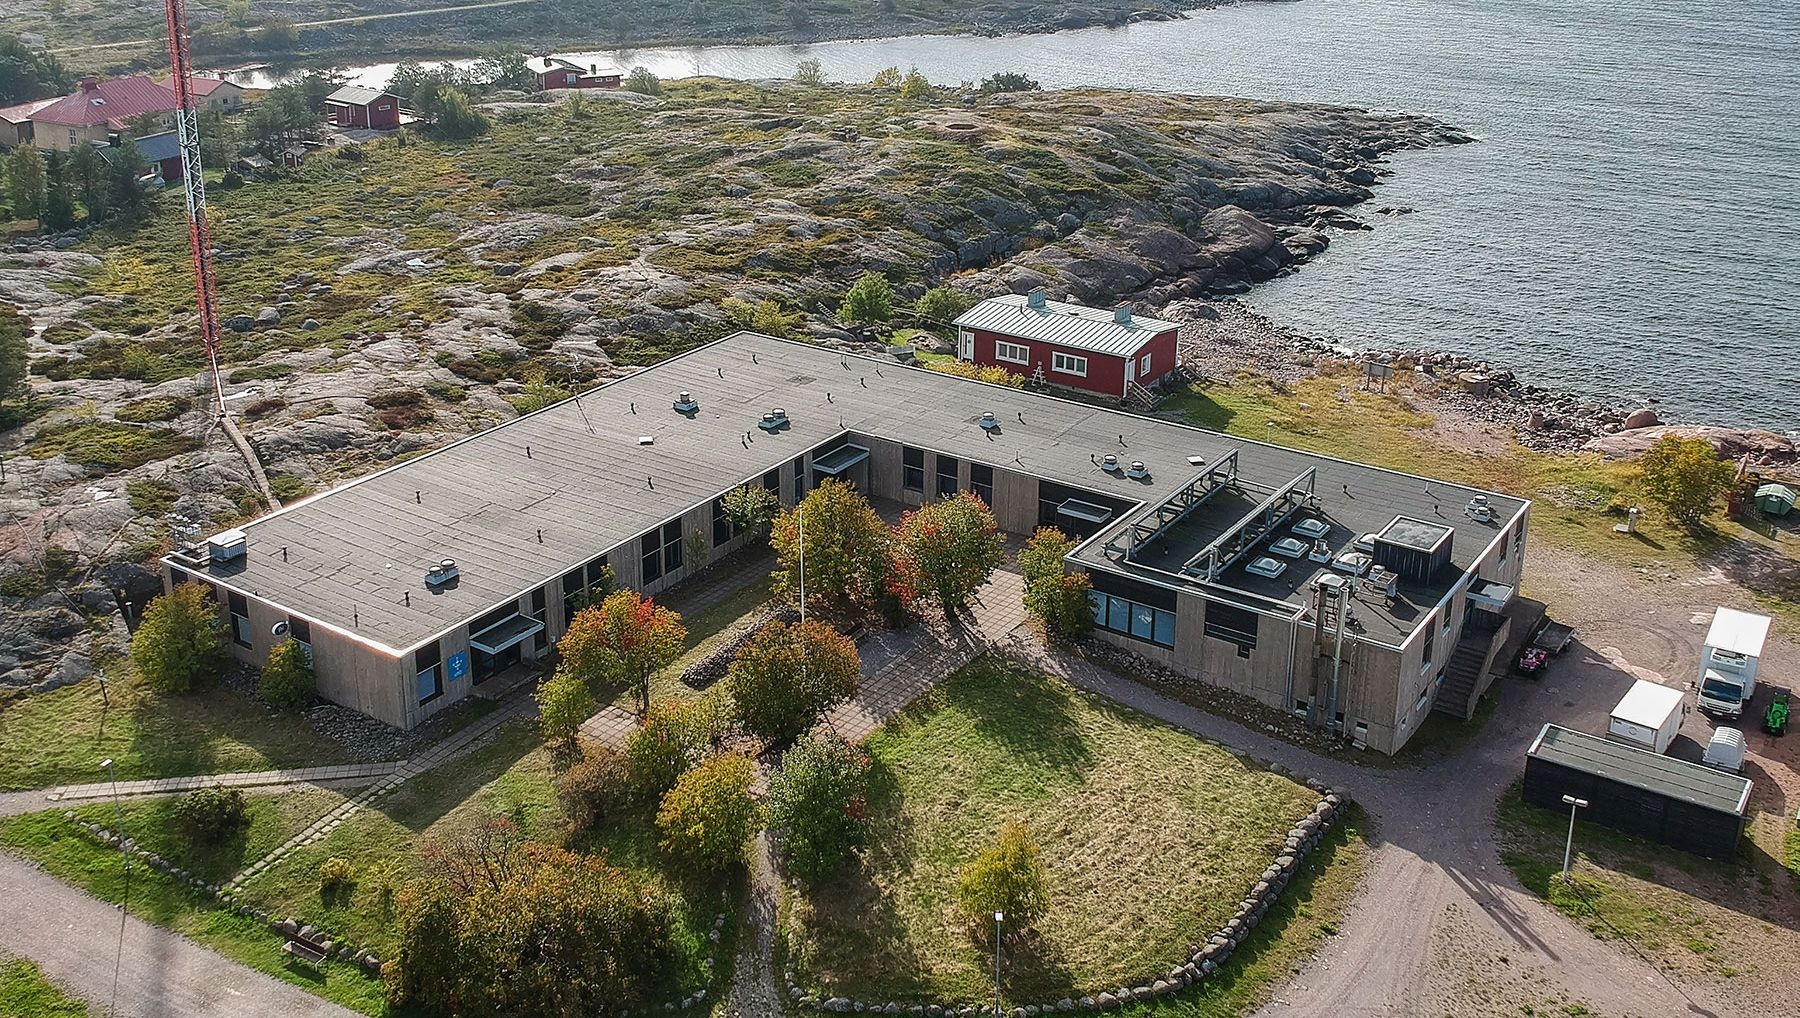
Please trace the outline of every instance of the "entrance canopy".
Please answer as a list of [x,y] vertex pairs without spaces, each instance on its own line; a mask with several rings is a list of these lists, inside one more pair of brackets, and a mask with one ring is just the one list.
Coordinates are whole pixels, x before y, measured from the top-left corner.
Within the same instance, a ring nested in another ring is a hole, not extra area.
[[1516,591],[1514,587],[1492,581],[1476,579],[1471,585],[1466,595],[1469,603],[1486,610],[1497,613],[1502,612],[1514,597]]
[[840,475],[857,464],[869,458],[870,452],[868,448],[853,444],[846,444],[813,458],[813,470],[834,477]]
[[516,614],[471,636],[470,645],[473,649],[491,655],[496,655],[534,636],[545,628],[541,622],[523,615]]

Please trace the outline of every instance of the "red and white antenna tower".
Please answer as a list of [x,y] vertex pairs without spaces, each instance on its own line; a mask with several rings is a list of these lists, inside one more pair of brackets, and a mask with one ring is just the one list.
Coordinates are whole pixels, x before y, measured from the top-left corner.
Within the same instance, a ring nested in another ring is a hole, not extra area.
[[220,331],[200,145],[198,113],[190,82],[192,74],[185,0],[165,0],[170,61],[173,74],[172,85],[178,100],[176,118],[201,334],[220,417],[226,413],[218,362]]

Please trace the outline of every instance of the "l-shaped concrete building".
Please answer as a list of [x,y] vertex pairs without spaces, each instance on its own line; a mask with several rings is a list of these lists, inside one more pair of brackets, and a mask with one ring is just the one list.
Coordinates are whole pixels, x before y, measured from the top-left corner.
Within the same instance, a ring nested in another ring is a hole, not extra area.
[[578,396],[307,499],[164,558],[167,583],[206,582],[227,616],[236,657],[254,665],[287,636],[309,645],[321,696],[407,729],[516,663],[546,655],[605,566],[621,584],[653,595],[687,576],[749,540],[725,516],[722,497],[739,486],[764,484],[789,505],[824,478],[844,479],[872,497],[914,504],[966,489],[981,495],[1009,534],[1052,524],[1083,539],[1067,565],[1091,574],[1097,633],[1190,677],[1234,689],[1382,752],[1398,751],[1432,707],[1466,718],[1482,690],[1524,562],[1528,501],[1074,401],[751,333],[739,333]]

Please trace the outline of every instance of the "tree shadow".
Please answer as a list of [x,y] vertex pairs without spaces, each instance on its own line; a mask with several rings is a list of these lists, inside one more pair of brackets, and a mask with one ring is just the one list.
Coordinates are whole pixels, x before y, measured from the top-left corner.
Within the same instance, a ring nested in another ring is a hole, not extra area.
[[1017,759],[1070,776],[1079,776],[1093,767],[1095,761],[1085,733],[1075,718],[1075,689],[1052,681],[1039,673],[988,657],[969,666],[942,687],[942,705],[953,707],[969,718],[982,736],[998,744]]
[[1800,562],[1777,549],[1745,540],[1730,540],[1699,558],[1699,565],[1718,569],[1734,582],[1749,590],[1791,602],[1800,602]]

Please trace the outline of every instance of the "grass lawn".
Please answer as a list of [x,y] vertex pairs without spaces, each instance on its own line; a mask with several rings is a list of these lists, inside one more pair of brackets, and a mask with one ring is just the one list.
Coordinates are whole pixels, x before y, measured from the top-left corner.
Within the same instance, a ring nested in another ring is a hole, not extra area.
[[66,994],[47,980],[35,963],[20,958],[0,963],[0,1018],[85,1018],[90,1013],[85,1003]]
[[91,680],[48,693],[0,699],[0,790],[28,789],[102,780],[100,760],[112,757],[120,780],[339,764],[350,760],[342,745],[318,733],[297,716],[275,712],[250,699],[220,688],[164,698],[141,687],[126,663],[110,673],[106,688],[112,707],[104,709],[100,682]]
[[955,913],[956,875],[1008,818],[1023,818],[1040,844],[1051,882],[1051,908],[1028,945],[1008,958],[1007,991],[1021,1001],[1043,1002],[1164,974],[1190,944],[1203,942],[1226,919],[1272,857],[1289,827],[1317,801],[1309,790],[1274,774],[1252,769],[1223,749],[1022,667],[986,657],[967,667],[874,734],[867,744],[877,766],[871,842],[860,868],[794,899],[784,928],[801,985],[871,1000],[980,1002],[991,990],[991,959]]

